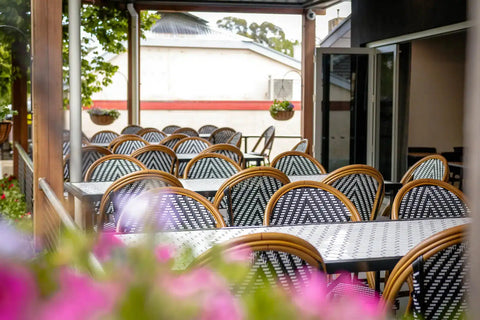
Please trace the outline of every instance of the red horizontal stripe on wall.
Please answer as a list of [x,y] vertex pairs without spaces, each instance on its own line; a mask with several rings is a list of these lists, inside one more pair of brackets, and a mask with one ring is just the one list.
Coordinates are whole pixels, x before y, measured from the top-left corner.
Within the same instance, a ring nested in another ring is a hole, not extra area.
[[[195,101],[141,101],[140,106],[141,110],[268,110],[272,102],[267,100],[257,101]],[[124,100],[93,100],[93,106],[97,108],[126,110],[127,106],[127,102]],[[292,101],[295,107],[294,110],[300,110],[301,106],[300,101]]]

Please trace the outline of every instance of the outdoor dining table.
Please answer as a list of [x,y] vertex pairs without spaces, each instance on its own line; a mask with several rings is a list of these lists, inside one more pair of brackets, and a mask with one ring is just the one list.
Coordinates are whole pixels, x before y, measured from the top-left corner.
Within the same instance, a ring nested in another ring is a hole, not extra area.
[[[424,240],[439,232],[455,226],[468,224],[471,220],[470,218],[439,218],[435,219],[409,220],[383,220],[359,222],[333,223],[301,225],[257,227],[229,227],[217,229],[162,232],[154,235],[154,242],[165,241],[181,250],[183,248],[190,248],[194,257],[198,256],[215,245],[240,236],[250,234],[258,234],[260,238],[262,232],[275,232],[284,233],[300,237],[314,246],[322,256],[328,273],[338,273],[342,271],[357,272],[391,270],[400,259],[410,250]],[[127,245],[136,245],[153,238],[149,234],[117,234],[117,238]],[[184,261],[184,265],[177,265],[180,269],[188,266],[189,261]]]

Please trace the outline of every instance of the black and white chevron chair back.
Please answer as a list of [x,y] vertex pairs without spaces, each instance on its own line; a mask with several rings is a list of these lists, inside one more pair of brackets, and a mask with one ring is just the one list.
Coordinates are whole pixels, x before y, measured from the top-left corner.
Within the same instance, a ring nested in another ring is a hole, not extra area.
[[198,137],[199,135],[199,134],[195,129],[187,127],[181,127],[173,132],[174,134],[179,133],[185,134],[186,135],[190,137]]
[[142,141],[138,140],[125,140],[127,141],[120,142],[115,146],[114,151],[115,154],[120,154],[129,155],[133,153],[135,151],[147,145]]
[[196,199],[190,196],[173,190],[183,188],[156,188],[143,193],[139,196],[131,199],[123,208],[117,226],[117,231],[126,233],[135,232],[141,232],[147,230],[151,231],[174,230],[211,229],[217,227],[217,222],[211,211],[202,203]]
[[417,167],[413,173],[413,180],[422,179],[431,179],[442,180],[444,175],[445,169],[445,165],[441,160],[437,159],[431,159],[424,162]]
[[241,144],[242,134],[241,132],[236,132],[235,134],[231,136],[227,143],[235,146],[240,147]]
[[164,152],[160,150],[149,150],[133,156],[143,163],[148,169],[159,170],[174,174],[176,159],[171,154]]
[[227,188],[221,200],[219,208],[227,208],[227,217],[225,220],[228,226],[247,226],[262,225],[264,213],[267,205],[273,194],[285,184],[281,181],[271,176],[253,176],[239,182]]
[[180,128],[180,126],[176,125],[169,125],[165,127],[161,130],[161,131],[167,134],[171,134],[176,130]]
[[[282,194],[271,209],[267,209],[270,213],[269,225],[288,225],[309,224],[322,223],[345,222],[350,221],[352,213],[345,203],[346,201],[333,193],[320,187],[307,186],[305,187],[299,185],[284,193],[280,190]],[[290,184],[283,187],[287,188]]]
[[198,131],[199,134],[209,134],[216,130],[218,127],[214,125],[205,125],[201,127],[200,127]]
[[111,141],[119,136],[119,134],[112,131],[99,131],[101,132],[97,132],[93,137],[92,135],[91,142],[94,143],[98,143],[109,144]]
[[90,176],[89,181],[97,182],[114,181],[121,177],[133,172],[142,170],[143,168],[135,163],[127,159],[110,159],[100,163],[97,167],[95,167]]
[[159,143],[161,144],[159,145],[163,145],[167,147],[168,147],[173,150],[176,144],[181,140],[187,137],[189,137],[183,134],[176,134],[167,137]]
[[366,221],[370,220],[375,202],[376,194],[379,187],[379,182],[374,178],[365,174],[351,174],[338,179],[331,184],[334,187],[347,196],[347,197],[355,206],[360,214],[362,220]]
[[137,125],[129,125],[122,129],[121,134],[137,134],[141,129],[142,131],[142,127]]
[[210,146],[207,140],[203,141],[200,139],[190,139],[186,138],[186,139],[179,140],[175,146],[175,151],[176,153],[185,154],[197,154],[201,152]]
[[307,157],[299,154],[289,154],[278,159],[278,161],[272,162],[272,166],[282,171],[287,175],[314,175],[325,174],[325,169],[321,168]]
[[142,138],[149,142],[150,143],[158,143],[166,137],[162,132],[158,131],[149,131],[142,135]]
[[413,319],[464,319],[467,311],[467,299],[469,288],[468,274],[470,270],[470,265],[467,250],[467,244],[464,242],[449,246],[424,261],[423,256],[418,257],[412,265],[413,269],[413,290],[412,294],[413,306]]
[[[107,149],[105,152],[101,152],[94,150],[89,150],[87,151],[82,151],[82,179],[84,179],[87,171],[92,164],[97,160],[110,153]],[[65,160],[64,171],[64,178],[66,179],[70,179],[69,175],[70,169],[69,167],[70,163],[70,158],[68,157],[69,158]]]
[[227,143],[227,141],[237,132],[233,129],[225,127],[217,129],[213,132],[212,133],[209,139],[209,140],[212,144]]
[[[398,219],[404,219],[438,218],[456,217],[460,217],[469,215],[469,208],[463,199],[450,190],[440,185],[432,184],[426,184],[422,185],[418,185],[412,188],[399,199],[395,200],[400,202],[391,208],[398,213]],[[407,187],[413,183],[411,182],[404,187]],[[418,180],[415,182],[420,182],[424,180]]]
[[240,171],[239,170],[238,167],[227,161],[221,158],[217,157],[205,157],[196,161],[192,158],[193,163],[188,172],[186,178],[191,179],[213,179],[228,178]]

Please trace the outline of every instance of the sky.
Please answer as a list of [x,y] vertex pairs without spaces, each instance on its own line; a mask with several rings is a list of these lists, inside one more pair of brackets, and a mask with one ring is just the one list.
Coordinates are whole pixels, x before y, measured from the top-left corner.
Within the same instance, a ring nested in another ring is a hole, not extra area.
[[[288,40],[297,40],[301,43],[301,32],[302,20],[301,15],[271,14],[230,13],[208,12],[192,12],[192,14],[200,17],[205,20],[209,21],[210,26],[216,27],[216,21],[228,16],[234,16],[238,18],[242,18],[246,20],[249,25],[252,22],[260,23],[265,21],[269,21],[282,28],[285,33]],[[333,18],[337,17],[337,8],[340,17],[347,17],[351,12],[351,1],[345,1],[327,9],[326,15],[316,15],[316,37],[320,40],[324,38],[328,33],[328,21]]]

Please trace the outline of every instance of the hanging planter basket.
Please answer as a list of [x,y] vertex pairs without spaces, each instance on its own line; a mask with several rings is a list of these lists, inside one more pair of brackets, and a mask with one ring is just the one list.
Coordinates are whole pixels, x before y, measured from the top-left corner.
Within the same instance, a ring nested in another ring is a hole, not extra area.
[[283,121],[288,120],[292,118],[294,114],[294,111],[292,110],[290,111],[277,111],[277,113],[275,114],[271,113],[271,116],[276,120]]
[[0,124],[0,144],[3,143],[8,140],[10,131],[11,131],[12,126],[12,122],[10,121],[1,121]]
[[115,118],[111,116],[107,115],[100,115],[90,114],[90,119],[91,117],[92,122],[98,125],[108,125],[114,122]]

